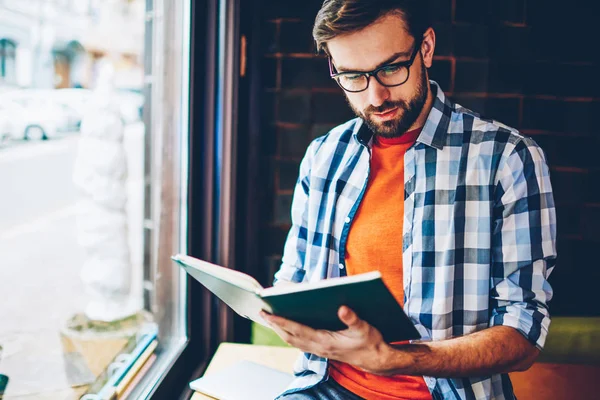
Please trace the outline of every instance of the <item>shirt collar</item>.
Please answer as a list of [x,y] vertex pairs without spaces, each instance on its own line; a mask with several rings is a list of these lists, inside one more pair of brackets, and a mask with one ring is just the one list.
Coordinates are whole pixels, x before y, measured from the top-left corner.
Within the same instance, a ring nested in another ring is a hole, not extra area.
[[434,96],[434,101],[431,109],[422,131],[416,141],[435,148],[439,150],[443,149],[454,107],[451,101],[445,95],[439,86],[435,81],[430,80],[431,89]]
[[[430,80],[431,89],[434,96],[434,101],[430,112],[421,132],[416,141],[435,148],[439,150],[443,149],[447,134],[454,105],[445,95],[439,86],[435,81]],[[354,134],[360,143],[371,147],[373,134],[361,118],[359,118],[354,128]]]

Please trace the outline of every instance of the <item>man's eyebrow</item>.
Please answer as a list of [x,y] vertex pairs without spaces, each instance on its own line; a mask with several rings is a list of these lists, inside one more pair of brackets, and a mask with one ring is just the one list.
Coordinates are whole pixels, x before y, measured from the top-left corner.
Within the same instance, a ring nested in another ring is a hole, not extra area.
[[[401,51],[403,52],[399,52],[395,53],[383,61],[376,65],[375,69],[380,68],[380,67],[390,63],[401,57],[409,57],[411,56],[411,52],[407,51]],[[345,72],[367,72],[369,71],[353,69],[345,68],[341,66],[335,66],[336,69],[338,73]]]

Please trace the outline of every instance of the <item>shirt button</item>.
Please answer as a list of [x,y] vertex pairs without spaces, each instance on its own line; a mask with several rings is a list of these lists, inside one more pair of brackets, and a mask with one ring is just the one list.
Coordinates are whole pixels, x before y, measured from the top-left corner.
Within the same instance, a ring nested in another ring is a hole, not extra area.
[[343,264],[341,263],[338,265],[339,269],[344,269],[345,268]]
[[346,217],[344,221],[346,224],[350,223],[350,218],[348,217]]

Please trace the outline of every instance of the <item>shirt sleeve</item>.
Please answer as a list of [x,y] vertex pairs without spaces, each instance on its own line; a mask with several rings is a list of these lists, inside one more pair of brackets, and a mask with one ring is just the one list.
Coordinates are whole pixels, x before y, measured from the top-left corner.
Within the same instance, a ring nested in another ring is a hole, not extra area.
[[318,145],[318,139],[311,143],[308,148],[304,157],[300,165],[299,176],[295,186],[291,208],[291,219],[292,225],[290,229],[284,246],[282,263],[274,278],[274,285],[283,282],[302,282],[305,274],[305,260],[307,249],[310,176],[313,159],[313,155]]
[[534,141],[528,138],[519,140],[498,171],[495,192],[492,234],[491,307],[491,326],[501,325],[515,328],[539,349],[543,348],[550,323],[548,303],[552,296],[552,289],[547,280],[556,263],[556,215],[549,173],[544,153]]

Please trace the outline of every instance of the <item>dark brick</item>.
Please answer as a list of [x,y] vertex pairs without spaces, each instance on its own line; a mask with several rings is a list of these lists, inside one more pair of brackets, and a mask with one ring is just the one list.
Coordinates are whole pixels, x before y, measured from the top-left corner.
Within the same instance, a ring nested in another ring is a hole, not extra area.
[[[592,44],[588,38],[592,38],[597,35],[596,28],[597,22],[587,25],[583,22],[575,28],[568,29],[562,25],[564,20],[555,25],[543,26],[536,26],[532,27],[531,35],[532,41],[536,46],[532,46],[532,55],[538,60],[544,60],[558,62],[600,62],[600,52],[597,47]],[[556,29],[556,26],[561,26],[561,29]]]
[[261,172],[266,178],[264,181],[263,193],[262,200],[265,204],[261,204],[264,215],[265,221],[272,221],[274,212],[273,193],[275,193],[276,189],[275,173],[276,173],[276,160],[272,157],[264,161],[266,168]]
[[491,28],[489,34],[489,56],[495,60],[516,62],[515,61],[522,62],[531,58],[531,35],[530,28],[526,27],[517,27],[513,26],[499,25]]
[[311,128],[310,135],[312,139],[322,136],[326,134],[336,126],[338,125],[336,124],[314,124]]
[[495,93],[520,93],[523,91],[524,79],[524,67],[522,63],[516,63],[508,61],[496,61],[490,63],[489,74],[489,91]]
[[436,35],[435,55],[442,56],[449,56],[453,54],[453,32],[452,25],[448,23],[435,23],[433,27]]
[[554,295],[550,305],[551,313],[556,316],[600,316],[600,311],[597,306],[597,283],[600,278],[600,269],[594,268],[597,257],[598,242],[589,241],[569,240],[559,236],[557,243],[558,249],[558,261],[556,267],[550,276],[549,281],[554,291]]
[[465,107],[482,115],[484,118],[497,120],[504,124],[514,127],[518,126],[519,104],[520,104],[519,99],[513,98],[487,98],[456,95],[453,97],[455,101]]
[[262,252],[265,256],[276,255],[280,255],[282,253],[289,229],[290,228],[277,226],[267,226],[262,233],[265,240],[262,241],[264,248]]
[[527,70],[524,82],[527,94],[547,95],[558,96],[589,97],[596,96],[598,87],[598,79],[593,66],[589,65],[561,65],[550,62],[538,62],[527,65]]
[[[575,138],[567,136],[557,136],[556,139],[558,152],[557,150],[556,155],[559,159],[555,161],[555,165],[580,168],[591,168],[600,167],[600,158],[597,154],[597,150],[600,145],[600,138],[596,137],[582,138]],[[581,144],[585,142],[585,146]]]
[[563,75],[568,68],[551,62],[536,62],[525,65],[525,73],[523,77],[524,81],[524,93],[531,95],[562,95],[569,90],[565,81],[572,79]]
[[566,128],[569,132],[578,133],[588,133],[590,134],[597,133],[597,120],[600,115],[600,102],[590,102],[571,101],[567,102],[563,102],[562,105],[564,109],[564,116],[566,121],[568,121],[568,126]]
[[[527,24],[532,26],[539,31],[540,42],[546,44],[549,51],[554,44],[554,52],[550,55],[557,59],[567,57],[587,57],[590,52],[590,42],[584,39],[594,37],[597,29],[597,13],[592,11],[593,7],[590,0],[573,0],[568,3],[557,1],[535,0],[527,0]],[[584,44],[588,51],[578,52],[572,52],[568,50],[579,44]]]
[[275,127],[272,122],[266,122],[261,125],[261,133],[260,137],[261,149],[261,155],[268,157],[276,155],[277,147],[277,138],[276,131]]
[[452,2],[449,0],[429,0],[430,8],[429,8],[432,21],[437,22],[451,22],[452,16]]
[[[588,139],[582,138],[586,145],[582,146],[581,139],[574,139],[573,141],[574,145],[579,144],[580,147],[584,147],[585,149],[583,157],[587,160],[586,167],[593,169],[600,168],[600,158],[598,155],[598,150],[600,147],[600,136],[593,136]],[[597,182],[594,184],[598,184]]]
[[560,20],[560,8],[568,8],[566,7],[560,7],[557,1],[556,2],[545,0],[528,0],[526,4],[526,17],[528,25],[531,25],[537,27],[548,26],[552,26],[556,27],[556,25]]
[[277,0],[269,0],[264,3],[265,17],[270,19],[273,18],[295,18],[314,19],[322,4],[322,0],[287,1]]
[[568,44],[564,37],[562,30],[557,30],[555,27],[549,28],[534,26],[531,32],[532,42],[536,45],[532,47],[532,56],[541,61],[548,60],[554,61],[559,59],[560,57],[559,53],[566,54],[569,50],[558,52],[557,49],[569,49]]
[[[483,61],[461,61],[457,61],[456,81],[455,83],[457,88],[466,86],[469,89],[478,89],[479,92],[483,86],[484,91],[495,93],[519,93],[523,92],[523,86],[525,81],[523,64],[510,62],[498,61],[491,62],[487,64]],[[469,79],[471,73],[476,79]],[[486,65],[488,70],[486,75]],[[484,84],[484,79],[488,82]],[[471,82],[475,80],[479,83]]]
[[312,21],[292,22],[285,21],[281,23],[280,29],[279,48],[282,53],[315,53],[315,48],[312,33],[312,28],[313,24]]
[[261,95],[260,102],[261,121],[263,125],[275,121],[276,116],[275,107],[275,93],[263,91]]
[[519,124],[519,116],[520,100],[517,98],[487,98],[485,104],[484,117],[491,118],[511,127],[517,128]]
[[311,140],[307,126],[303,126],[298,128],[282,128],[278,129],[279,133],[279,155],[282,157],[301,158],[304,154]]
[[479,58],[487,58],[489,54],[489,37],[488,28],[483,25],[473,25],[465,26],[462,25],[453,27],[454,33],[453,47],[455,56]]
[[586,186],[587,190],[585,200],[592,203],[596,203],[600,204],[600,169],[596,169],[590,171],[588,175],[588,183]]
[[490,0],[455,0],[456,4],[455,16],[455,20],[459,22],[486,23],[490,18]]
[[581,205],[581,200],[587,191],[586,185],[588,182],[587,174],[579,172],[575,172],[557,171],[555,170],[550,172],[550,180],[552,183],[552,189],[554,193],[554,200],[557,205]]
[[554,94],[562,96],[583,97],[593,97],[598,96],[600,89],[598,74],[598,66],[594,65],[559,65],[557,68],[558,74],[553,82],[547,82],[547,86],[555,86]]
[[277,96],[278,100],[278,114],[277,119],[282,122],[299,123],[308,123],[310,119],[310,93],[296,93],[282,92]]
[[261,84],[263,88],[277,88],[277,66],[278,60],[274,58],[270,58],[264,57],[261,61],[260,69],[261,75]]
[[489,63],[485,61],[456,61],[456,67],[454,87],[454,92],[458,93],[463,92],[480,92],[484,93],[488,91],[489,79]]
[[[564,40],[567,52],[557,51],[557,59],[562,61],[589,62],[600,63],[600,50],[594,40],[597,36],[597,13],[589,12],[591,13],[580,13],[585,15],[577,18],[577,26],[571,27],[564,31]],[[584,20],[591,17],[596,20],[587,22]]]
[[275,211],[274,215],[276,224],[291,224],[291,212],[292,194],[277,194],[275,197]]
[[496,21],[501,21],[517,23],[523,23],[525,20],[525,0],[504,0],[500,1],[492,1],[490,10],[492,19]]
[[305,89],[316,88],[336,88],[337,84],[330,78],[327,60],[324,58],[284,58],[282,61],[282,88],[301,88]]
[[576,250],[577,256],[578,270],[575,271],[579,282],[571,288],[575,291],[584,293],[578,293],[574,299],[574,305],[581,305],[582,310],[580,312],[585,315],[592,315],[596,316],[600,315],[597,304],[597,286],[600,279],[600,269],[595,267],[597,264],[598,235],[593,241],[582,241]]
[[[587,168],[592,167],[598,157],[595,154],[597,148],[594,147],[594,143],[592,139],[587,139],[575,138],[567,136],[556,136],[555,138],[557,151],[554,156],[555,158],[553,162],[555,166],[566,167]],[[581,145],[582,140],[588,143],[585,147]],[[583,200],[583,196],[579,198]]]
[[580,235],[582,226],[581,222],[582,218],[581,207],[576,206],[572,206],[556,205],[557,227],[559,227],[561,235]]
[[279,255],[275,255],[269,256],[265,258],[265,268],[267,280],[264,287],[269,287],[273,285],[274,277],[275,273],[280,269],[282,261],[282,256],[278,254]]
[[323,123],[340,124],[355,117],[350,107],[345,100],[343,93],[336,94],[334,93],[315,93],[313,96],[312,110],[313,120],[316,123]]
[[538,129],[556,132],[561,132],[565,129],[564,110],[562,102],[554,100],[531,98],[525,98],[524,102],[523,117],[523,129]]
[[482,97],[468,96],[457,94],[452,96],[452,100],[461,106],[477,113],[482,114],[485,109],[485,98]]
[[[600,242],[600,205],[598,206],[587,206],[583,208],[582,212],[583,216],[582,221],[582,232],[584,240],[588,240],[596,242]],[[597,261],[597,256],[595,258]]]
[[[532,137],[535,141],[543,150],[546,156],[546,161],[550,167],[561,166],[557,163],[560,158],[556,153],[558,152],[556,137],[555,135],[537,134]],[[565,172],[553,172],[552,175],[557,174],[562,174]]]
[[297,181],[299,174],[299,168],[300,160],[294,161],[284,161],[280,160],[277,164],[279,179],[279,185],[278,190],[293,190]]
[[570,287],[575,281],[571,275],[573,270],[573,265],[575,262],[575,241],[566,239],[559,234],[557,241],[557,250],[558,256],[557,261],[557,265],[549,276],[548,280],[553,290],[553,297],[550,303],[550,309],[553,316],[562,315],[569,315],[569,312],[574,308],[570,303],[569,293]]
[[277,24],[273,22],[264,22],[261,26],[261,47],[263,52],[268,54],[271,53],[275,53],[279,52],[279,41],[277,35]]
[[430,79],[435,80],[440,86],[444,90],[449,91],[451,87],[452,78],[451,61],[447,60],[435,60],[432,64],[428,71]]

